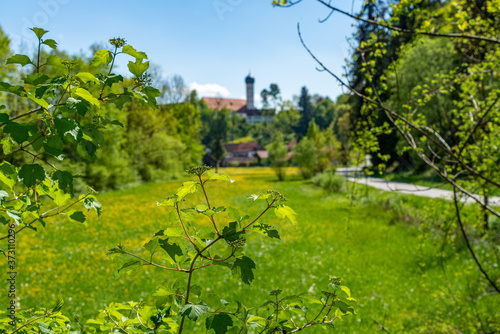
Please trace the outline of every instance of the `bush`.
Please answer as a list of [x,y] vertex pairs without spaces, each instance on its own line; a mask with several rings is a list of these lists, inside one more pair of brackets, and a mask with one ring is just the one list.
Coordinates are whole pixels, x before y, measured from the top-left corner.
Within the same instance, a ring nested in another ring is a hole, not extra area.
[[347,191],[347,183],[346,179],[341,176],[335,174],[334,169],[333,171],[329,171],[319,174],[312,178],[311,182],[316,185],[322,187],[326,191],[332,193],[342,193]]
[[306,137],[295,146],[294,151],[294,159],[298,164],[300,168],[302,175],[304,179],[308,179],[312,177],[315,171],[318,167],[318,150],[312,140]]

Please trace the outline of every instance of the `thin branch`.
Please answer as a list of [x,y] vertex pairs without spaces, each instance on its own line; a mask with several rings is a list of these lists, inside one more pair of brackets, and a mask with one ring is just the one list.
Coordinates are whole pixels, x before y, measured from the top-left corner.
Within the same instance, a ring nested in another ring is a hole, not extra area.
[[476,255],[470,243],[463,224],[460,211],[458,204],[458,201],[456,189],[454,187],[453,192],[454,197],[453,198],[457,220],[463,237],[466,243],[466,245],[470,253],[479,269],[490,284],[499,294],[500,292],[500,288],[496,284],[489,276],[483,268]]
[[7,157],[13,154],[23,150],[28,147],[30,146],[41,138],[44,137],[44,134],[41,134],[40,136],[36,138],[32,141],[29,143],[25,145],[21,145],[21,147],[7,154],[0,158],[0,161],[5,159]]
[[[453,153],[448,150],[440,143],[433,138],[429,136],[429,134],[397,113],[389,109],[379,102],[370,98],[349,86],[339,77],[325,66],[312,52],[305,43],[300,32],[300,26],[298,23],[298,33],[301,43],[314,60],[328,73],[334,77],[339,83],[350,91],[364,100],[381,108],[391,120],[393,116],[425,136],[437,146],[454,159],[463,167],[472,174],[482,179],[495,186],[500,188],[500,184],[496,181],[492,180],[478,172],[466,164]],[[421,152],[416,150],[416,153],[446,181],[451,184],[463,193],[478,203],[494,215],[500,218],[500,213],[493,209],[482,200],[478,198],[441,172],[438,167]],[[402,130],[398,124],[392,121],[394,125],[412,147],[412,148],[416,149],[415,144],[411,140],[406,132]]]
[[145,263],[141,265],[151,265],[162,269],[174,271],[183,272],[188,272],[188,270],[183,269],[179,269],[162,266],[152,262],[148,260],[138,256],[132,253],[123,250],[123,253],[136,258],[140,260],[145,262]]
[[33,319],[27,323],[23,325],[11,332],[8,334],[13,334],[17,332],[21,329],[31,324],[35,321],[42,318],[48,317],[51,316],[46,314],[41,316],[40,316]]
[[[44,108],[42,107],[40,107],[25,113],[17,116],[9,120],[9,121],[13,121],[20,118],[24,117],[37,112],[40,111],[44,110]],[[7,123],[2,123],[2,126],[6,124]]]
[[389,334],[391,334],[391,332],[386,328],[385,327],[385,326],[379,323],[379,322],[372,318],[372,319],[376,325],[377,324],[380,328],[381,330]]
[[434,32],[429,32],[413,30],[398,27],[388,24],[379,22],[375,20],[367,19],[357,15],[353,15],[336,7],[335,7],[323,0],[316,0],[328,8],[332,10],[354,19],[360,21],[373,25],[379,26],[388,29],[392,31],[396,31],[400,33],[415,35],[423,35],[433,37],[441,37],[463,39],[477,40],[482,41],[500,44],[500,39],[489,37],[475,35],[455,33],[451,33],[447,34]]
[[[207,204],[210,210],[211,208],[210,204],[204,185],[204,183],[201,178],[201,175],[197,176],[199,177],[200,184],[202,188]],[[217,235],[220,235],[220,233],[215,222],[215,221],[213,214],[210,218]]]

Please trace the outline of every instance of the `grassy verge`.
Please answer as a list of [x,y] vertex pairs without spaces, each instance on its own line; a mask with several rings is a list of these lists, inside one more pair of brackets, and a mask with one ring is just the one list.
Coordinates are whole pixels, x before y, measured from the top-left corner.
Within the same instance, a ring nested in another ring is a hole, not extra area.
[[[226,268],[211,267],[194,278],[208,292],[218,291],[228,300],[238,299],[248,306],[257,306],[268,297],[268,292],[278,288],[289,294],[319,289],[327,283],[330,275],[341,276],[358,301],[357,314],[338,322],[337,333],[372,333],[380,329],[375,320],[393,332],[452,332],[452,327],[477,326],[477,321],[500,324],[500,300],[496,295],[473,297],[476,285],[482,284],[471,260],[463,248],[448,249],[441,258],[437,256],[441,251],[438,238],[422,238],[425,233],[418,220],[406,219],[404,212],[413,217],[430,204],[435,207],[441,202],[405,195],[402,216],[382,205],[388,195],[373,190],[361,191],[367,198],[350,202],[346,194],[328,194],[293,174],[284,182],[277,182],[272,170],[265,168],[227,170],[236,183],[211,185],[208,190],[216,200],[211,205],[230,205],[240,208],[240,212],[255,216],[260,208],[250,206],[247,195],[271,188],[281,191],[289,200],[289,204],[297,212],[300,225],[297,229],[268,215],[263,221],[278,227],[282,240],[276,241],[255,236],[249,239],[245,251],[258,265],[252,286],[241,285],[234,281]],[[65,314],[78,314],[83,320],[93,316],[98,309],[113,301],[149,300],[155,289],[178,276],[150,267],[120,278],[114,277],[117,266],[105,255],[106,251],[120,243],[133,252],[147,254],[142,247],[156,231],[168,226],[168,209],[156,207],[155,203],[173,193],[181,183],[177,181],[145,185],[136,188],[100,195],[104,210],[100,218],[92,217],[87,226],[65,223],[52,224],[36,233],[32,230],[18,236],[18,271],[19,293],[22,308],[39,307],[53,304],[60,294],[65,298]],[[0,299],[1,305],[7,305],[5,292]]]

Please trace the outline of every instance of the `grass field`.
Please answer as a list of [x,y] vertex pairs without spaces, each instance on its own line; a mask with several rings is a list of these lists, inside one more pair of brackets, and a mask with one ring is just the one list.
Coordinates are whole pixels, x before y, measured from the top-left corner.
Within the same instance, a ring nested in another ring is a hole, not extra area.
[[[238,299],[246,305],[258,305],[268,297],[269,291],[279,288],[290,294],[320,289],[327,284],[330,275],[344,277],[343,284],[351,288],[352,294],[358,301],[357,313],[336,323],[338,333],[373,333],[381,330],[376,321],[393,333],[434,332],[453,332],[457,326],[463,332],[470,332],[478,322],[486,329],[500,322],[500,299],[494,295],[483,295],[472,301],[470,293],[481,280],[465,250],[447,251],[444,259],[445,275],[436,255],[441,249],[431,237],[421,242],[423,229],[411,219],[401,219],[372,199],[380,199],[387,195],[372,190],[368,190],[368,198],[350,202],[347,194],[326,194],[320,189],[300,179],[297,173],[289,177],[286,182],[277,182],[271,169],[250,169],[227,169],[235,183],[212,183],[208,190],[214,199],[212,205],[231,205],[253,217],[260,211],[247,199],[248,195],[271,188],[281,191],[289,200],[288,204],[298,213],[299,226],[296,230],[286,221],[277,220],[273,215],[264,216],[264,221],[278,228],[282,241],[253,236],[248,240],[245,251],[258,265],[252,286],[238,285],[226,268],[210,267],[194,279],[208,290],[220,292],[227,300]],[[180,185],[181,181],[145,185],[122,191],[111,192],[99,195],[104,210],[101,217],[92,216],[87,227],[73,223],[60,223],[50,224],[39,232],[29,231],[18,236],[18,275],[20,303],[22,308],[50,306],[60,294],[65,299],[64,313],[78,314],[81,319],[88,319],[110,302],[118,301],[143,300],[147,301],[157,288],[176,277],[175,273],[170,273],[148,267],[130,275],[116,278],[117,265],[106,256],[106,251],[120,243],[137,254],[147,254],[142,247],[155,232],[167,226],[168,208],[156,207],[156,202],[173,193]],[[407,196],[404,203],[418,208],[435,203],[423,198]],[[6,292],[1,297],[1,305],[7,305]],[[312,329],[311,333],[323,331]],[[424,242],[427,247],[419,247]]]

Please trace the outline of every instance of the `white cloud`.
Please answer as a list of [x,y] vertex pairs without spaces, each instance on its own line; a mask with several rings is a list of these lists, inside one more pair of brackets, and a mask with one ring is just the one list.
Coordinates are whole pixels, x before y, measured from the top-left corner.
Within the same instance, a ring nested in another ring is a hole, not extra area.
[[196,82],[193,82],[189,84],[189,88],[192,92],[192,90],[196,90],[199,97],[226,97],[224,98],[230,97],[230,93],[228,89],[227,88],[220,85],[214,83],[210,84],[200,84]]

